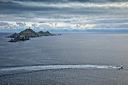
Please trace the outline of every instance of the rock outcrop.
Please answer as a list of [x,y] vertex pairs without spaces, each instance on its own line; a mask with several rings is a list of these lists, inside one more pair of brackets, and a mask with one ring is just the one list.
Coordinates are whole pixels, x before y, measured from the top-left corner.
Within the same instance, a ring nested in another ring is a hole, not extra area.
[[40,36],[53,36],[56,35],[49,32],[50,31],[42,32],[44,31],[39,31],[38,34]]
[[44,32],[42,31],[36,32],[29,28],[30,29],[26,29],[22,31],[19,33],[15,33],[9,36],[9,38],[10,38],[12,39],[8,42],[15,42],[29,40],[31,38],[35,37],[46,36],[53,36],[57,34],[53,34],[48,31]]
[[29,28],[30,29],[25,29],[25,30],[20,32],[19,35],[21,36],[34,37],[39,37],[39,34],[34,31],[33,30]]

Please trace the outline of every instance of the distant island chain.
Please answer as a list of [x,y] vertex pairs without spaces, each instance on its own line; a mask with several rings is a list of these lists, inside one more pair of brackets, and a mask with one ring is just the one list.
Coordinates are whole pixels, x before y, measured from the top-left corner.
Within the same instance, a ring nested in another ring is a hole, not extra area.
[[30,28],[26,29],[22,31],[19,33],[14,33],[7,37],[12,39],[8,41],[11,42],[25,41],[30,39],[30,38],[44,36],[51,36],[62,35],[60,34],[53,34],[48,31],[45,32],[43,31],[36,32],[34,31]]

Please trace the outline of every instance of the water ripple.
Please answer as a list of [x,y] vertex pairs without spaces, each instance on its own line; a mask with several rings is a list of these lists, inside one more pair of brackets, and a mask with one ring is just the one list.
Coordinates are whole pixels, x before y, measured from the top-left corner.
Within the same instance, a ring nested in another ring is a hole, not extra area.
[[36,66],[27,66],[15,67],[11,67],[1,68],[0,71],[0,75],[5,74],[12,74],[19,73],[28,72],[46,70],[53,70],[68,69],[118,69],[121,67],[117,66],[103,65],[40,65]]

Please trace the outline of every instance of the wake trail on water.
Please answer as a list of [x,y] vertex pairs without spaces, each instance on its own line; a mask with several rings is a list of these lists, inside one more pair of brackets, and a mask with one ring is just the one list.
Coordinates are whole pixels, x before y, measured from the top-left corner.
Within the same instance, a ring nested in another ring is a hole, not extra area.
[[24,66],[14,67],[10,67],[0,68],[0,77],[1,75],[14,74],[19,73],[30,72],[39,71],[50,70],[54,70],[69,69],[118,69],[122,67],[117,66],[103,65],[39,65],[37,66]]

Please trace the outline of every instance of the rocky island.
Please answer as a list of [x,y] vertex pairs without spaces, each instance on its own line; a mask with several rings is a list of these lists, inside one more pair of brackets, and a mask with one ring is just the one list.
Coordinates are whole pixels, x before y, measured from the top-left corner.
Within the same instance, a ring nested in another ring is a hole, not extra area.
[[57,34],[53,34],[48,31],[44,32],[42,31],[36,32],[29,28],[24,30],[19,33],[15,33],[7,37],[11,38],[12,39],[8,42],[12,42],[25,41],[30,39],[30,38],[44,36],[54,36]]

